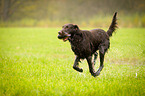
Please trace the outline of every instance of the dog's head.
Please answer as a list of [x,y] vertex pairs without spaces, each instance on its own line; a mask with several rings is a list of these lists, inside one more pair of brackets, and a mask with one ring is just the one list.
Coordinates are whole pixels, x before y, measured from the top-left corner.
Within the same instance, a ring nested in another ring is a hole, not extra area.
[[59,39],[63,39],[64,43],[66,41],[72,36],[76,33],[77,33],[79,29],[77,25],[71,24],[64,24],[66,25],[62,26],[62,31],[61,29],[58,33],[58,37]]

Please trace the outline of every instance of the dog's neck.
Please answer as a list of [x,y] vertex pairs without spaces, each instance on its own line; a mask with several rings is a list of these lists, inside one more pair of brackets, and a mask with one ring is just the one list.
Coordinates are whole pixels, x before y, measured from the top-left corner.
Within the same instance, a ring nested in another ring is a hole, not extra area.
[[70,43],[74,45],[77,44],[81,43],[83,39],[83,38],[82,34],[74,34],[68,39]]

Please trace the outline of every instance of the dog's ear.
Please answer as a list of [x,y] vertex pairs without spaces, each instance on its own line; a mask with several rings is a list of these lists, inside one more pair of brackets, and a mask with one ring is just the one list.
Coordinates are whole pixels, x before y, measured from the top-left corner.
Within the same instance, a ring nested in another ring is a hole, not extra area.
[[82,38],[82,33],[79,29],[78,25],[74,25],[74,29],[76,30],[75,34],[80,35]]
[[74,25],[74,28],[77,30],[80,28],[76,25]]

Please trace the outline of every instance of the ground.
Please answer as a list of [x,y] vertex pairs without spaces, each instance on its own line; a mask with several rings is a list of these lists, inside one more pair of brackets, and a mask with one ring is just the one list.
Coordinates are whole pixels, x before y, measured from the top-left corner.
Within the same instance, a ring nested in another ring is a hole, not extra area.
[[[7,96],[11,95],[18,96],[16,95],[25,96],[31,96],[40,95],[44,96],[53,95],[63,95],[70,96],[74,95],[81,96],[102,96],[107,95],[114,96],[137,96],[137,95],[141,96],[145,95],[145,34],[145,28],[119,28],[115,34],[111,38],[111,46],[107,53],[105,57],[104,69],[98,77],[94,78],[89,72],[88,66],[86,60],[82,61],[80,65],[85,71],[82,73],[77,72],[72,68],[75,57],[73,52],[71,50],[69,42],[65,42],[57,39],[57,34],[60,29],[58,28],[0,28],[0,89],[0,96]],[[96,70],[99,65],[99,57],[96,63]]]

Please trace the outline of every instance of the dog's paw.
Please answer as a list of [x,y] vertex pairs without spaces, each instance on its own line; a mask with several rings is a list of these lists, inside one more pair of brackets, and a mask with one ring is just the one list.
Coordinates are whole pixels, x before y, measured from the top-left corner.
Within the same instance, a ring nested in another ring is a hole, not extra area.
[[83,72],[83,70],[84,69],[80,68],[79,72]]
[[98,72],[92,73],[90,74],[95,77],[100,75],[100,70],[96,71]]
[[97,76],[101,75],[100,74],[100,71],[98,71],[94,74]]
[[83,69],[75,66],[72,67],[77,71],[82,72],[83,72]]

